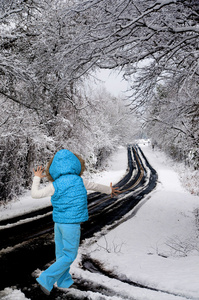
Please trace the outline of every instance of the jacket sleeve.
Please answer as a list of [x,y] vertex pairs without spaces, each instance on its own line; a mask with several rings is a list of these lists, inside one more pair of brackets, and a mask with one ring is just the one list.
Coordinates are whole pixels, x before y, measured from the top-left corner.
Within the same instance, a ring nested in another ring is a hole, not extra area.
[[54,191],[54,187],[52,183],[51,183],[44,188],[40,189],[39,190],[40,182],[40,177],[36,176],[35,176],[33,180],[31,191],[31,194],[32,198],[42,198],[46,197],[51,196],[53,195],[55,190]]
[[86,189],[107,194],[111,194],[112,190],[110,186],[108,186],[104,185],[91,182],[87,181],[88,180],[83,179],[84,184]]

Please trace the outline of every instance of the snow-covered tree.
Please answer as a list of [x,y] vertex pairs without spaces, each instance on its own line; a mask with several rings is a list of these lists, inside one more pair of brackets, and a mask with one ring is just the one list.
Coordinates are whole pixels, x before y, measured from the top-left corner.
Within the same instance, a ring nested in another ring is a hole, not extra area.
[[[6,161],[13,161],[19,169],[23,164],[28,169],[33,160],[40,160],[43,153],[46,158],[57,149],[65,146],[86,156],[93,152],[96,157],[103,148],[111,149],[114,143],[127,141],[125,134],[130,135],[129,127],[134,134],[134,125],[127,109],[121,102],[104,92],[92,96],[84,92],[84,80],[97,68],[122,68],[125,77],[132,80],[130,100],[132,109],[137,109],[149,126],[152,137],[157,131],[161,132],[167,145],[172,140],[175,147],[184,150],[189,149],[197,158],[198,132],[198,42],[199,33],[198,26],[199,9],[198,2],[194,0],[151,0],[147,1],[131,0],[67,0],[63,1],[27,0],[1,0],[0,24],[1,36],[0,71],[1,131],[2,160],[5,165],[2,177],[4,182],[9,181],[6,172]],[[21,153],[28,153],[27,163],[21,163],[20,155],[12,158],[11,152],[21,147]],[[182,140],[186,139],[186,146],[184,148]],[[38,144],[37,136],[42,136]],[[41,155],[33,154],[40,151]],[[24,187],[27,180],[25,175]]]
[[194,89],[194,81],[192,81],[190,87],[182,88],[180,92],[170,86],[159,86],[156,96],[148,107],[147,118],[147,129],[156,145],[160,147],[176,159],[187,162],[189,161],[196,168],[198,168],[199,154],[198,150],[199,132],[198,122],[199,118],[198,114],[199,110],[198,88]]
[[[199,8],[198,1],[190,0],[178,1],[174,0],[126,1],[119,0],[113,1],[92,0],[88,1],[77,1],[76,6],[63,12],[68,20],[73,19],[74,23],[83,25],[71,41],[72,47],[67,54],[76,56],[78,52],[78,67],[73,69],[77,77],[95,66],[106,68],[122,67],[126,78],[131,77],[132,83],[132,93],[131,97],[132,109],[136,109],[143,114],[153,106],[160,106],[160,111],[164,112],[164,121],[154,117],[152,123],[163,124],[166,131],[170,131],[169,137],[164,133],[164,137],[168,143],[173,139],[177,143],[179,135],[185,138],[187,142],[187,148],[194,149],[198,143],[197,123],[198,117],[198,90],[197,86],[199,72],[198,67],[198,50],[199,32],[198,28]],[[162,83],[172,93],[169,106],[161,99],[156,96],[156,90]]]

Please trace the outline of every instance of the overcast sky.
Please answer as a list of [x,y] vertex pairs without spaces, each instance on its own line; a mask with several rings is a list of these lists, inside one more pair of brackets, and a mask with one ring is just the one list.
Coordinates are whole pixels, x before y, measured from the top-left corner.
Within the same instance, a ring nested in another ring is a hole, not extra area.
[[122,73],[116,72],[117,71],[108,70],[102,69],[104,70],[98,70],[100,71],[96,72],[95,76],[101,80],[102,80],[106,88],[109,92],[115,96],[117,96],[125,92],[128,88],[128,84],[122,77]]

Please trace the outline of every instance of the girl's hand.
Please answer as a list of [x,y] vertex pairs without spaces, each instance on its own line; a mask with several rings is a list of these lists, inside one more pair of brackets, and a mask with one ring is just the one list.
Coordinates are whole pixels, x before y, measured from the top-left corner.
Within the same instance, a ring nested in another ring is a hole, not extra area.
[[122,192],[118,190],[120,188],[118,187],[112,187],[112,183],[111,181],[110,186],[112,190],[111,194],[111,198],[114,196],[116,196],[120,193]]
[[41,166],[38,166],[36,172],[33,168],[34,175],[39,177],[42,178],[46,177],[46,175],[42,174],[45,170],[45,168]]

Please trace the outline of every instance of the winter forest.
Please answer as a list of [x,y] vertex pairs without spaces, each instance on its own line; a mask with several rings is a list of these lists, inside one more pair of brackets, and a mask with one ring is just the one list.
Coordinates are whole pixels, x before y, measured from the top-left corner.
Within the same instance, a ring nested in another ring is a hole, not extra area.
[[[101,160],[111,152],[119,144],[131,143],[142,135],[150,139],[154,147],[159,147],[178,161],[182,161],[195,169],[199,167],[199,154],[198,150],[199,128],[199,2],[195,0],[84,0],[0,0],[0,110],[0,158],[1,162],[0,177],[0,196],[3,201],[12,199],[31,186],[32,180],[32,168],[39,164],[45,164],[60,148],[67,148],[86,159],[87,167],[91,169],[99,165]],[[124,97],[115,97],[99,84],[94,74],[100,69],[116,70],[123,74],[124,80],[128,81],[129,89]],[[91,84],[91,80],[96,81],[96,85]]]

